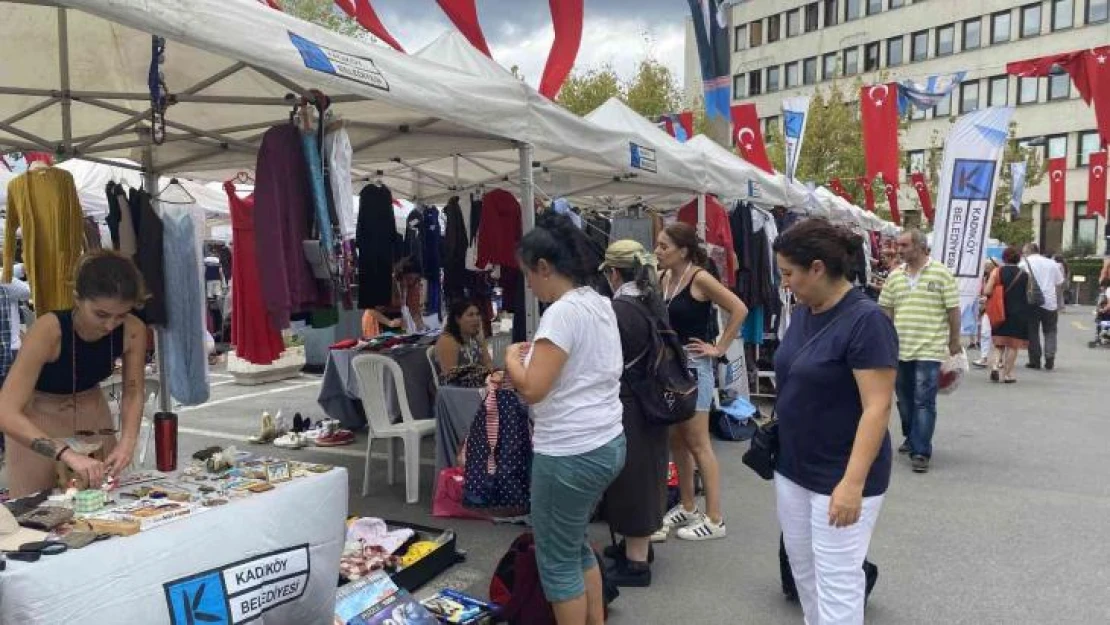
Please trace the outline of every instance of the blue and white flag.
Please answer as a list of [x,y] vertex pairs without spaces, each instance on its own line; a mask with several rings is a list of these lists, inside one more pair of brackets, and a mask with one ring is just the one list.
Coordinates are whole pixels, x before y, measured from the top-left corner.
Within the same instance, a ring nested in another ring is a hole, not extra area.
[[921,110],[931,109],[939,104],[944,98],[949,96],[962,82],[967,72],[961,71],[948,75],[937,75],[929,76],[923,83],[908,79],[899,82],[898,98],[899,114],[904,116],[911,105]]
[[697,47],[705,100],[706,114],[711,120],[718,116],[729,119],[731,81],[728,22],[728,5],[722,0],[688,0],[692,16],[694,34]]
[[794,180],[802,148],[811,98],[807,96],[799,96],[784,99],[782,103],[784,136],[785,140],[786,175],[789,180]]
[[1018,218],[1020,215],[1026,175],[1026,163],[1024,162],[1015,162],[1010,164],[1011,172],[1011,185],[1012,189],[1011,206],[1011,214],[1014,219]]

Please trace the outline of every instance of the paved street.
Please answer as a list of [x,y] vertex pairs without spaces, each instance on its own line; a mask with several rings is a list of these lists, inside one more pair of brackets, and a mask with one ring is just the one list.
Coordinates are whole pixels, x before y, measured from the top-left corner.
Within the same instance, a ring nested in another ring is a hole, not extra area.
[[[1110,511],[1110,482],[1102,465],[1110,429],[1106,400],[1110,349],[1091,350],[1085,345],[1092,332],[1089,312],[1073,310],[1061,318],[1061,346],[1056,373],[1020,371],[1017,386],[994,385],[976,370],[955,396],[942,398],[932,471],[925,476],[911,474],[905,457],[897,458],[893,480],[874,539],[871,557],[880,567],[879,582],[868,611],[869,622],[889,624],[1107,623],[1110,615],[1105,599],[1110,591],[1110,548],[1104,538]],[[691,623],[800,624],[800,609],[782,599],[778,583],[777,538],[772,489],[739,462],[745,444],[717,443],[722,463],[729,538],[723,541],[694,544],[673,540],[658,547],[652,589],[623,589],[610,621],[613,625]],[[405,505],[403,484],[385,486],[383,461],[374,463],[370,496],[360,497],[363,444],[337,450],[285,451],[274,449],[273,453],[345,465],[351,471],[351,512],[455,528],[470,558],[437,581],[484,594],[493,565],[520,528],[495,526],[482,522],[435,519],[428,514],[433,450],[427,445],[420,504]],[[319,377],[305,376],[294,381],[259,387],[240,387],[218,377],[212,402],[204,407],[180,410],[184,456],[200,446],[244,438],[257,427],[257,416],[262,409],[320,416],[315,402]],[[608,540],[604,526],[592,529],[599,543]]]

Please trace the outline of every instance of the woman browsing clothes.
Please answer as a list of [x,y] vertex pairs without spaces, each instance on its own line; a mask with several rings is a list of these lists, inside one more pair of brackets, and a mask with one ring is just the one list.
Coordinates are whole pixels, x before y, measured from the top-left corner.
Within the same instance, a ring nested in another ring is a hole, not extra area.
[[[146,350],[146,326],[131,313],[145,298],[141,276],[132,262],[115,252],[97,251],[86,255],[78,263],[75,279],[75,304],[73,309],[44,314],[32,325],[0,393],[0,428],[10,441],[7,459],[10,495],[17,498],[55,487],[57,480],[57,461],[65,462],[77,476],[96,489],[107,475],[117,475],[131,463],[136,444],[144,405],[144,369]],[[121,432],[117,442],[109,405],[99,384],[112,375],[116,358],[122,358],[123,397],[120,409]],[[103,462],[79,452],[98,451]]]
[[533,344],[513,344],[506,350],[506,369],[519,395],[532,407],[534,423],[531,487],[531,511],[540,581],[559,625],[603,625],[604,607],[601,576],[597,561],[587,539],[587,526],[597,502],[624,465],[625,452],[619,384],[623,369],[620,333],[610,301],[583,284],[596,275],[596,266],[588,268],[586,236],[566,216],[548,212],[538,216],[536,227],[524,236],[520,244],[520,264],[530,288],[541,302],[550,304],[540,320]]
[[448,314],[444,329],[435,345],[436,363],[442,378],[450,378],[459,368],[480,366],[488,372],[494,366],[485,340],[482,335],[482,318],[477,304],[469,300],[461,299],[453,302],[449,305]]
[[[684,223],[676,223],[666,227],[658,236],[655,251],[662,274],[662,290],[670,324],[687,348],[691,368],[697,372],[698,388],[695,416],[671,429],[671,452],[679,472],[681,501],[664,516],[664,530],[677,529],[676,536],[686,540],[704,540],[725,538],[726,531],[720,504],[720,476],[718,462],[712,447],[709,432],[709,413],[716,390],[714,370],[717,359],[724,355],[737,334],[748,312],[744,303],[706,270],[708,259],[694,228]],[[695,504],[694,465],[700,470],[705,486],[706,510],[703,515]],[[728,323],[719,337],[713,335],[714,304],[728,314]]]
[[861,248],[857,235],[821,219],[809,219],[786,229],[773,246],[785,286],[795,294],[799,304],[774,359],[778,390],[776,406],[780,447],[774,475],[779,522],[806,623],[862,624],[865,599],[865,575],[862,567],[890,478],[892,455],[888,428],[898,360],[898,340],[893,324],[874,301],[853,287],[845,277]]

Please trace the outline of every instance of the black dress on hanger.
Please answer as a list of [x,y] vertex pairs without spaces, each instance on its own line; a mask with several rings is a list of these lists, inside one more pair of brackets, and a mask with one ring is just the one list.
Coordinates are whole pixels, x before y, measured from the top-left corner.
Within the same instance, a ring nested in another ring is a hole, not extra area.
[[358,250],[358,307],[363,310],[390,305],[392,299],[393,267],[400,244],[400,238],[396,230],[393,214],[392,195],[388,187],[378,184],[368,184],[361,190],[356,230],[356,246]]

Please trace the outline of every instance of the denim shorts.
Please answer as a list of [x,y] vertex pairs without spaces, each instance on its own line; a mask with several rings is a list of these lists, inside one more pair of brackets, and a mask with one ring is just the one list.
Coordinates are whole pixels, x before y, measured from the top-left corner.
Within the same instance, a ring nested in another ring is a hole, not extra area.
[[584,572],[598,565],[586,534],[589,520],[602,494],[623,468],[626,450],[625,436],[621,434],[602,446],[586,453],[572,456],[550,456],[536,453],[533,459],[531,481],[531,515],[539,574],[546,598],[551,602],[562,602],[577,598],[585,592]]
[[696,405],[696,412],[708,412],[711,408],[716,387],[715,373],[714,368],[716,359],[707,357],[696,357],[687,352],[689,370],[697,377],[698,391]]

